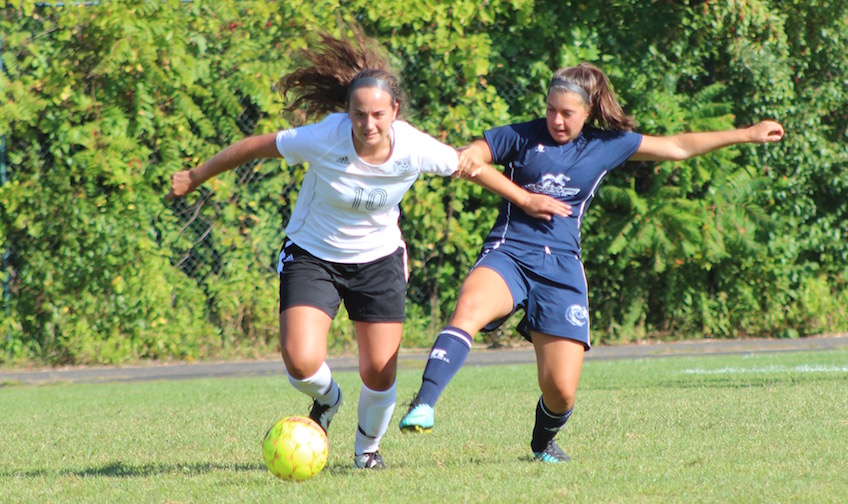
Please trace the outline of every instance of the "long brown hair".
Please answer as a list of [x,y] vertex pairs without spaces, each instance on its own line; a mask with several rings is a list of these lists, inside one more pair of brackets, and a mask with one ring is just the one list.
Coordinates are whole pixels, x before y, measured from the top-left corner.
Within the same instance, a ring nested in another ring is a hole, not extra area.
[[397,78],[377,41],[366,36],[358,26],[351,26],[352,37],[335,37],[325,32],[318,33],[318,41],[297,53],[295,61],[302,62],[306,65],[283,76],[277,84],[278,89],[284,100],[290,92],[296,96],[284,109],[289,115],[296,116],[298,111],[306,117],[347,110],[348,88],[354,80],[364,77],[376,78],[386,83],[391,90],[396,104],[400,106],[403,101],[402,92]]
[[584,62],[576,66],[560,69],[555,72],[553,79],[563,79],[579,86],[588,93],[591,110],[587,123],[603,130],[628,131],[635,129],[636,122],[632,116],[625,114],[622,108],[617,101],[607,77],[602,70],[592,64]]

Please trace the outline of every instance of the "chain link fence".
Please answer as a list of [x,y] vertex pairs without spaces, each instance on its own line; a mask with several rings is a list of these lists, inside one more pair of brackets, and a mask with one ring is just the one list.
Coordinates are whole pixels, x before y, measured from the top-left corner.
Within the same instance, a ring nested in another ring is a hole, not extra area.
[[[204,285],[209,278],[221,272],[226,260],[215,240],[215,224],[222,211],[221,203],[216,200],[214,191],[206,185],[198,190],[199,196],[190,202],[184,199],[173,202],[170,207],[181,224],[181,234],[189,240],[190,246],[174,250],[174,265],[199,284]],[[284,237],[284,228],[290,217],[291,207],[285,202],[294,201],[292,194],[299,189],[299,185],[293,182],[285,186],[280,206],[270,212],[278,216],[278,234],[266,244],[265,250],[256,254],[253,267],[271,274],[276,272],[277,253]],[[249,193],[252,187],[269,177],[278,176],[279,161],[264,160],[246,164],[235,169],[236,193],[232,198],[239,198],[239,193]],[[15,178],[15,166],[8,163],[9,153],[25,149],[30,143],[5,132],[0,135],[0,185]],[[259,121],[263,119],[263,112],[251,100],[249,96],[241,96],[243,109],[236,119],[237,126],[245,136],[253,134]],[[396,53],[395,66],[399,69],[401,80],[407,90],[424,84],[420,77],[423,68],[418,68],[417,59]],[[15,243],[7,243],[2,251],[2,268],[9,273],[3,283],[2,295],[4,300],[10,297],[9,284],[17,276],[13,266],[19,259]],[[498,87],[499,94],[510,107],[526,94],[526,86],[517,83],[499,82]],[[410,283],[408,291],[409,300],[422,304],[432,302],[432,294],[423,287]],[[45,148],[40,154],[46,171],[52,162],[51,155]],[[5,72],[3,65],[3,41],[0,37],[0,72]],[[59,9],[62,5],[52,6],[42,3],[37,9]],[[155,164],[163,160],[154,158],[149,161]],[[74,5],[85,7],[88,3]]]
[[[225,259],[216,253],[212,236],[215,222],[220,215],[221,210],[216,204],[213,191],[206,186],[199,189],[201,196],[190,205],[184,200],[179,200],[171,207],[183,225],[183,232],[192,238],[193,246],[189,249],[177,251],[176,265],[189,276],[202,283],[206,280],[205,276],[219,272]],[[239,192],[249,192],[252,185],[258,184],[267,177],[278,176],[279,162],[266,160],[248,163],[235,169],[235,179]],[[258,254],[254,267],[276,273],[277,263],[277,254],[284,239],[284,227],[288,222],[292,209],[289,205],[282,205],[272,213],[279,216],[279,234],[272,240],[266,253]],[[246,99],[245,108],[236,121],[245,136],[253,134],[256,125],[262,118],[261,112]],[[431,295],[424,287],[411,283],[408,287],[408,296],[415,304],[424,304],[432,301]],[[415,77],[420,72],[414,61],[401,61],[401,79],[408,86],[415,85]],[[510,86],[503,95],[508,99],[516,100],[525,93],[526,89],[518,84]],[[295,201],[288,193],[300,190],[298,184],[286,185],[281,201]],[[201,251],[212,250],[212,255]]]

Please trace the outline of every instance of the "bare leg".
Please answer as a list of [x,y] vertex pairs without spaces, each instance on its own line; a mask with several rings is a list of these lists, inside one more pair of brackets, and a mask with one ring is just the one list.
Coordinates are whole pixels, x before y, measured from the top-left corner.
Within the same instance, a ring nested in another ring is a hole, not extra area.
[[506,316],[512,311],[513,305],[512,295],[506,283],[500,275],[493,270],[485,267],[480,267],[473,270],[463,283],[455,310],[449,321],[449,325],[460,328],[473,336],[489,323]]
[[574,404],[585,351],[584,345],[576,341],[535,332],[531,332],[537,359],[538,379],[542,394],[537,404],[535,422],[531,442],[531,447],[537,459],[546,462],[566,462],[571,460],[554,441],[554,437],[570,418]]
[[434,343],[422,377],[422,384],[407,413],[400,423],[400,430],[407,432],[429,432],[434,424],[434,406],[448,384],[460,369],[470,351],[473,336],[490,322],[504,317],[511,313],[513,306],[512,296],[506,283],[500,275],[489,268],[480,267],[473,270],[464,281],[456,308],[448,324],[441,332]]
[[331,371],[326,363],[328,333],[332,319],[321,310],[306,306],[296,306],[284,310],[280,316],[280,341],[281,353],[286,366],[290,383],[297,390],[313,398],[313,403],[309,416],[327,432],[331,420],[338,410],[342,401],[342,391],[333,379]]
[[402,323],[384,323],[356,322],[356,329],[359,352],[359,369],[363,384],[358,403],[358,426],[355,442],[355,463],[358,468],[380,469],[386,467],[378,453],[380,441],[388,428],[396,403],[397,393],[396,389],[397,357],[402,334]]
[[397,357],[402,334],[402,323],[383,323],[355,322],[359,356],[359,367],[361,379],[366,386],[373,390],[387,390],[395,383],[397,368]]
[[317,308],[306,306],[296,306],[284,310],[280,315],[280,345],[282,357],[290,376],[300,379],[313,375],[321,366],[325,362],[327,354],[327,341],[329,330],[332,320],[327,314]]
[[584,345],[576,341],[535,332],[531,332],[537,359],[538,379],[545,405],[555,412],[565,412],[573,408],[585,351]]

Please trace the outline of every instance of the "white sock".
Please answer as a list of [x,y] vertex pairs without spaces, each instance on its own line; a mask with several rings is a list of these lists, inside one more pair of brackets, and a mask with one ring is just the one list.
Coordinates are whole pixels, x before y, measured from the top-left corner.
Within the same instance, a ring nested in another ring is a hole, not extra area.
[[332,377],[331,370],[325,361],[317,372],[313,375],[302,380],[297,379],[288,374],[289,381],[295,389],[321,402],[319,403],[333,405],[338,401],[340,391],[338,386]]
[[384,391],[374,391],[363,385],[361,391],[358,406],[358,414],[359,424],[355,440],[355,454],[360,455],[367,452],[374,452],[378,450],[380,440],[387,430],[396,404],[397,391],[395,381],[390,388]]

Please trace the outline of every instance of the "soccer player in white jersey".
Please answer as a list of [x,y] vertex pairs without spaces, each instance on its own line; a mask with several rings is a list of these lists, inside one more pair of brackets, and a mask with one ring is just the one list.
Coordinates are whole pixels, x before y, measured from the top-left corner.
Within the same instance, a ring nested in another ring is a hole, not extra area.
[[568,215],[569,206],[550,197],[526,192],[490,166],[476,166],[468,173],[458,171],[458,152],[398,119],[402,98],[398,82],[375,43],[355,28],[353,39],[321,35],[318,45],[301,52],[307,64],[282,78],[280,85],[283,96],[292,91],[297,97],[287,108],[290,113],[305,105],[309,114],[328,114],[321,122],[251,137],[232,144],[195,169],[174,173],[169,198],[184,196],[212,177],[257,158],[285,158],[288,164],[310,163],[286,230],[286,239],[279,257],[280,289],[280,345],[290,384],[314,400],[309,416],[327,430],[342,401],[342,393],[326,363],[328,331],[342,300],[355,326],[362,384],[358,405],[358,426],[354,446],[354,466],[366,469],[386,468],[378,446],[389,425],[396,401],[397,356],[401,339],[408,274],[406,249],[398,224],[400,200],[420,174],[475,176],[475,181],[513,202],[535,217],[550,220],[555,215]]
[[767,120],[750,127],[728,131],[688,133],[664,137],[642,135],[631,131],[635,125],[633,119],[623,113],[602,70],[585,63],[555,72],[547,92],[547,118],[491,129],[461,153],[460,167],[492,163],[504,165],[508,178],[529,191],[553,196],[574,209],[570,216],[555,216],[550,222],[531,218],[508,201],[503,201],[496,223],[486,239],[478,259],[463,284],[454,313],[434,343],[419,391],[399,425],[404,432],[428,432],[434,425],[434,405],[446,386],[463,364],[471,348],[472,337],[480,330],[494,330],[520,307],[526,312],[518,329],[535,347],[541,396],[536,407],[535,423],[530,445],[536,459],[545,462],[564,462],[570,460],[553,439],[572,413],[585,350],[590,350],[587,282],[581,260],[580,225],[598,187],[606,174],[628,160],[683,160],[735,144],[749,142],[758,143],[779,141],[785,132],[780,124]]

